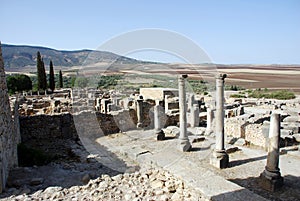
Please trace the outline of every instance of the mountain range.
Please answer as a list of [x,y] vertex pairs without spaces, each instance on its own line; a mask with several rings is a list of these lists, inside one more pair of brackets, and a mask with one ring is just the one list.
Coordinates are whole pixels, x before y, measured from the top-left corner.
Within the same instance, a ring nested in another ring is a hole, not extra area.
[[110,52],[105,51],[85,50],[87,49],[81,50],[71,51],[57,50],[45,47],[33,46],[21,45],[17,45],[1,44],[2,52],[6,70],[7,69],[17,69],[25,67],[35,66],[36,62],[37,52],[39,51],[43,58],[45,65],[49,65],[50,59],[55,66],[68,67],[76,66],[80,66],[84,64],[90,64],[104,62],[114,62],[124,64],[133,64],[152,63],[156,62],[147,62],[134,59],[118,55]]

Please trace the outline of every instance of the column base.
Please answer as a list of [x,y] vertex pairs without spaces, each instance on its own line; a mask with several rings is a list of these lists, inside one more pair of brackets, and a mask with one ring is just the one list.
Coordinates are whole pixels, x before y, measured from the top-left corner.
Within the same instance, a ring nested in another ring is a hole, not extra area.
[[275,172],[271,172],[267,170],[264,170],[260,175],[260,184],[262,188],[271,192],[274,192],[280,189],[283,185],[283,177],[281,177],[281,175],[279,171]]
[[191,150],[192,148],[191,144],[190,143],[188,138],[184,139],[180,139],[179,137],[178,142],[179,140],[178,145],[178,149],[181,151],[186,152]]
[[228,167],[229,163],[229,157],[225,150],[223,151],[214,151],[210,159],[210,164],[218,168],[223,169]]
[[162,141],[165,140],[165,132],[164,134],[163,130],[158,130],[154,133],[157,135],[157,139],[158,141]]

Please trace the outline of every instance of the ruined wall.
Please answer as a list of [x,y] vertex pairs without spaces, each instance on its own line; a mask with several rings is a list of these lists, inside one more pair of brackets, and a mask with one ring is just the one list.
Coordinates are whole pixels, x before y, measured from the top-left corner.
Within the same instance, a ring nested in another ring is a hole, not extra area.
[[247,124],[246,122],[238,118],[228,118],[230,119],[225,119],[224,130],[224,131],[227,136],[229,136],[237,138],[245,138],[245,127]]
[[266,148],[267,136],[266,137],[263,133],[262,124],[248,124],[245,128],[245,140],[251,142],[251,144],[262,147],[262,148]]
[[246,122],[238,118],[230,118],[225,120],[224,130],[226,135],[229,136],[237,138],[243,138],[247,141],[248,141],[253,145],[255,145],[264,148],[266,147],[267,140],[267,136],[263,133],[263,127],[262,123],[252,123]]
[[[14,120],[13,120],[9,101],[9,97],[7,91],[6,79],[5,75],[4,66],[1,49],[1,42],[0,44],[0,192],[2,192],[5,187],[9,171],[12,167],[17,166],[17,146],[19,138],[17,130],[18,126],[14,124]],[[17,122],[17,115],[16,118],[16,124]]]
[[63,157],[68,154],[70,142],[78,141],[80,137],[86,137],[93,139],[106,135],[136,128],[136,114],[134,110],[124,110],[109,114],[105,114],[98,112],[84,111],[75,114],[65,113],[53,115],[47,115],[21,116],[20,119],[21,141],[27,146],[41,150],[46,153],[52,155],[54,154],[59,157]]
[[50,156],[57,157],[63,157],[67,155],[70,149],[69,142],[78,140],[77,134],[73,120],[72,115],[68,113],[57,115],[44,115],[24,116],[20,116],[20,125],[21,139],[22,143],[28,147],[36,149],[41,150],[45,153]]

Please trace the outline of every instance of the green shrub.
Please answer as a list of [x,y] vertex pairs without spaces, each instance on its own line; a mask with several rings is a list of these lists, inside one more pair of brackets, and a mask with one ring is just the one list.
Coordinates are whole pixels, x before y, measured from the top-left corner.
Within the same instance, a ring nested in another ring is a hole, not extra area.
[[256,98],[260,98],[275,99],[284,100],[293,99],[295,98],[295,94],[292,92],[285,90],[276,91],[272,92],[268,92],[268,90],[261,91],[263,90],[259,89],[258,90],[252,91],[253,92],[249,94],[249,97]]
[[231,94],[230,97],[233,98],[245,98],[247,97],[243,94]]
[[7,85],[9,93],[12,94],[16,92],[27,91],[31,90],[32,88],[32,82],[29,76],[22,74],[15,74],[17,75],[13,75],[7,76],[6,81],[7,79]]

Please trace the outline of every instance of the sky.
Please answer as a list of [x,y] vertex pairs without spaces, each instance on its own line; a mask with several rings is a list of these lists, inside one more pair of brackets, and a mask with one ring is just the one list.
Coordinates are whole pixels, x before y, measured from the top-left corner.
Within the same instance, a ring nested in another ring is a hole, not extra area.
[[[104,43],[115,37],[136,30],[152,28],[172,31],[185,37],[197,44],[209,57],[212,63],[237,64],[300,64],[300,0],[192,0],[188,1],[166,0],[154,0],[148,1],[144,0],[91,0],[87,1],[67,0],[53,0],[49,1],[33,0],[0,0],[0,39],[2,43],[10,44],[43,46],[61,50],[96,49]],[[149,50],[126,55],[137,59],[168,62],[181,62],[180,58],[161,51]]]

